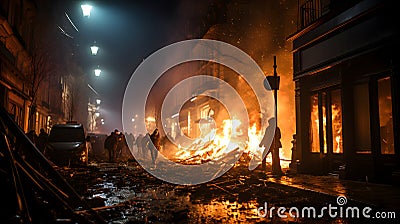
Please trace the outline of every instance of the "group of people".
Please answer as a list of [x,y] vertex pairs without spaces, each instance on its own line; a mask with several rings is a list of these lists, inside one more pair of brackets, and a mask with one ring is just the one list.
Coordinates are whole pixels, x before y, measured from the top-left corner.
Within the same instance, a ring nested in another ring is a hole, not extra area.
[[[138,135],[136,139],[132,134],[124,134],[117,129],[115,129],[111,134],[107,136],[104,142],[104,147],[108,155],[108,162],[115,162],[124,157],[124,153],[130,153],[129,151],[133,146],[137,146],[138,154],[144,158],[146,158],[149,152],[150,152],[152,163],[155,166],[158,155],[158,152],[161,148],[161,140],[159,131],[156,128],[151,134],[147,133],[144,137],[142,134]],[[27,136],[36,147],[43,153],[48,140],[48,134],[42,127],[38,136],[34,129],[26,133]],[[88,136],[85,140],[89,153],[93,153],[90,136]]]
[[40,131],[39,135],[36,134],[35,130],[31,130],[25,134],[27,135],[27,136],[36,147],[43,153],[48,140],[48,133],[43,129],[45,128],[41,128]]
[[137,138],[136,139],[135,144],[137,148],[137,155],[145,159],[147,158],[148,152],[150,152],[151,157],[153,165],[155,166],[158,155],[159,150],[161,150],[161,146],[162,146],[160,134],[158,129],[156,128],[152,133],[152,134],[147,133],[146,135],[139,134]]
[[122,158],[124,150],[129,150],[129,148],[125,135],[117,129],[116,129],[108,136],[107,136],[104,142],[104,148],[107,150],[108,154],[108,158],[109,162],[115,162],[119,159]]
[[130,134],[124,134],[116,129],[108,136],[107,136],[104,142],[104,148],[107,150],[109,162],[115,162],[121,157],[124,150],[129,150],[130,147],[136,146],[138,151],[138,155],[144,158],[146,158],[149,151],[151,156],[152,163],[155,167],[158,154],[159,149],[160,151],[161,145],[161,140],[159,131],[156,128],[151,134],[147,133],[146,135],[139,134],[136,138]]

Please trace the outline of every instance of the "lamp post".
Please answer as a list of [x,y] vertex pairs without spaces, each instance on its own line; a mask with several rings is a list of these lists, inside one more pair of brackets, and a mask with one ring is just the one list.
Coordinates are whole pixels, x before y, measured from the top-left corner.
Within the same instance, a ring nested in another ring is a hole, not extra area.
[[276,125],[278,120],[277,117],[277,107],[278,109],[277,102],[278,102],[277,99],[278,96],[277,91],[279,90],[280,80],[280,76],[277,75],[277,70],[276,72],[277,67],[276,62],[276,56],[274,56],[274,62],[273,69],[274,67],[274,72],[273,76],[267,76],[265,80],[264,81],[264,87],[268,90],[273,90],[274,92],[275,111],[274,115],[276,120]]
[[81,7],[83,14],[84,17],[90,17],[91,11],[93,7],[91,5],[87,4],[83,4],[82,6],[81,4]]
[[99,77],[101,74],[101,70],[99,67],[95,69],[94,72],[96,77]]
[[[278,95],[277,92],[279,90],[280,78],[277,74],[276,69],[277,68],[276,61],[276,56],[274,56],[274,62],[273,69],[274,67],[274,72],[273,76],[267,76],[265,80],[264,81],[264,87],[268,90],[272,90],[274,91],[275,111],[274,116],[275,114],[275,130],[273,139],[272,144],[269,150],[270,151],[272,152],[272,173],[277,175],[281,175],[282,173],[281,167],[280,164],[279,152],[279,148],[281,148],[280,141],[281,136],[280,135],[280,129],[278,128],[277,109],[278,111],[277,98]],[[268,125],[272,125],[271,123]],[[277,134],[278,131],[278,136]]]
[[95,56],[97,55],[99,48],[96,44],[95,42],[90,48],[91,50],[92,55]]

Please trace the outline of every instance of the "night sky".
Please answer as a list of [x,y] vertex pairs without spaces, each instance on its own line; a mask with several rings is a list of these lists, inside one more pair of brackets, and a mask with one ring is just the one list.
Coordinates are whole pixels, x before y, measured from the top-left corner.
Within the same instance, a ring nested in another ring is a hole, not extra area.
[[[119,1],[95,1],[87,2],[93,5],[90,18],[83,18],[79,0],[66,3],[66,11],[79,31],[75,36],[77,48],[81,51],[81,57],[80,65],[87,74],[91,75],[90,83],[100,95],[102,102],[102,111],[106,121],[103,131],[108,132],[115,128],[122,129],[121,118],[121,109],[124,91],[128,81],[137,66],[147,57],[159,49],[177,41],[194,38],[201,38],[210,26],[218,22],[219,17],[215,11],[219,9],[220,4],[216,4],[210,1],[197,1],[193,0],[187,1]],[[91,56],[89,47],[95,40],[100,49],[97,56]],[[102,75],[98,77],[93,76],[93,70],[98,64],[102,70]]]

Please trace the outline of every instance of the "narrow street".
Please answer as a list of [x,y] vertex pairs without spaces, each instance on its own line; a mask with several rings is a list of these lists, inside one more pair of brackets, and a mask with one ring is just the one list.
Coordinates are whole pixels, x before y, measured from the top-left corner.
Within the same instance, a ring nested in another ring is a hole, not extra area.
[[251,0],[177,0],[173,1],[147,0],[128,1],[0,0],[0,224],[26,224],[69,223],[73,224],[186,223],[393,223],[400,224],[400,56],[400,25],[394,0]]
[[[192,186],[173,185],[159,180],[146,172],[143,168],[134,161],[124,163],[93,163],[87,168],[60,168],[59,171],[76,190],[88,201],[89,205],[103,217],[108,223],[258,223],[262,222],[285,223],[297,222],[302,223],[357,223],[360,219],[347,220],[343,219],[329,219],[328,215],[318,219],[294,218],[286,211],[287,218],[280,218],[275,213],[272,217],[258,217],[257,209],[267,203],[269,208],[274,207],[296,207],[300,209],[305,206],[315,207],[319,216],[318,209],[329,204],[336,204],[336,197],[290,187],[272,182],[267,179],[271,177],[260,170],[249,171],[246,165],[238,164],[224,175],[211,182]],[[353,206],[367,206],[354,202],[348,202]]]

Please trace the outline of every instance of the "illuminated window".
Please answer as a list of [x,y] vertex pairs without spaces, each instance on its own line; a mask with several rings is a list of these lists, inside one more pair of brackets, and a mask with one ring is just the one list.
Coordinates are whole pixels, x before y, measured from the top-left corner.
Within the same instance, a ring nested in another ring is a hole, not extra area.
[[343,153],[343,147],[342,126],[342,112],[341,95],[341,91],[339,90],[333,90],[331,93],[331,108],[332,128],[333,148],[333,153]]
[[323,150],[324,153],[327,153],[327,135],[326,137],[327,129],[326,127],[327,123],[327,118],[326,113],[327,115],[326,106],[326,94],[327,93],[323,92],[321,94],[322,99],[321,97],[322,102],[321,106],[322,114],[321,113],[319,117],[321,121],[322,119],[322,124],[320,122],[320,125],[322,125],[322,130]]
[[320,147],[319,128],[319,122],[318,103],[318,94],[315,94],[311,96],[311,115],[310,136],[311,152],[320,152]]
[[311,96],[311,115],[310,134],[311,152],[319,153],[321,152],[325,154],[329,152],[334,153],[343,153],[342,126],[342,116],[341,93],[341,89],[336,89],[334,90],[327,90],[316,93]]
[[391,86],[391,82],[390,77],[386,77],[378,80],[378,89],[379,111],[380,134],[381,150],[381,154],[395,154],[394,147],[393,119],[392,118],[392,105]]

